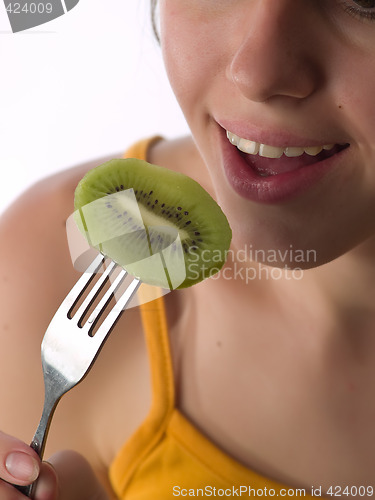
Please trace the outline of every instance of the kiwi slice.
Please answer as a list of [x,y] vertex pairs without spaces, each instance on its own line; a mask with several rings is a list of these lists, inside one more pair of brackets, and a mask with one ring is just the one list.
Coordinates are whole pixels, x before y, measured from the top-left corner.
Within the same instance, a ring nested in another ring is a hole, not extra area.
[[220,207],[204,189],[194,180],[182,174],[136,159],[122,159],[108,161],[88,172],[78,185],[75,192],[75,219],[78,226],[87,239],[89,243],[146,283],[172,289],[189,287],[218,272],[224,263],[231,240],[231,230],[227,220]]

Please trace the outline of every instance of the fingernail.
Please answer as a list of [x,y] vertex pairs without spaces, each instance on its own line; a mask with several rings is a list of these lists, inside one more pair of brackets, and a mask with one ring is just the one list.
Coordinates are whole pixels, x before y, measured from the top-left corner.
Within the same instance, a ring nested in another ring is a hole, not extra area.
[[16,479],[24,481],[28,481],[32,482],[36,480],[38,476],[39,472],[39,466],[38,462],[34,458],[27,454],[22,452],[13,452],[7,456],[5,463],[6,468],[11,475]]

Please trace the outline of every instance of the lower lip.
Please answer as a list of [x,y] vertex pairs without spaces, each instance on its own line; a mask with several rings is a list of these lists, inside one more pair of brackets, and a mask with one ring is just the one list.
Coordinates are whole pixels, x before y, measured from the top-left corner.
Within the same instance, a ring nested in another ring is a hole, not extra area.
[[350,148],[345,149],[326,159],[317,162],[308,166],[302,167],[295,170],[265,177],[261,176],[247,164],[241,155],[238,149],[230,143],[226,136],[226,132],[224,131],[220,135],[223,158],[224,171],[231,187],[242,197],[260,203],[278,203],[290,200],[318,185],[321,180],[339,166],[346,152]]

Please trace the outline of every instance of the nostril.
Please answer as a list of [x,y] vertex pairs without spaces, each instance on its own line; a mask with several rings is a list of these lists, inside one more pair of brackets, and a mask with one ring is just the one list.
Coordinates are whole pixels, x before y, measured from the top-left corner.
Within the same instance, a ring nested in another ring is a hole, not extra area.
[[320,67],[315,58],[314,54],[310,54],[308,50],[302,47],[295,40],[290,48],[290,42],[285,40],[285,36],[267,30],[268,34],[250,33],[238,46],[228,64],[227,71],[227,77],[247,99],[257,102],[268,102],[271,98],[283,96],[298,99],[305,99],[315,93],[322,80]]
[[273,68],[267,68],[267,63],[263,62],[257,63],[257,67],[250,65],[249,68],[236,66],[238,64],[233,62],[228,72],[231,81],[244,97],[254,102],[263,103],[269,102],[276,97],[280,97],[298,99],[305,99],[311,96],[315,91],[317,87],[317,80],[306,71],[301,74],[291,69],[287,64],[283,69]]

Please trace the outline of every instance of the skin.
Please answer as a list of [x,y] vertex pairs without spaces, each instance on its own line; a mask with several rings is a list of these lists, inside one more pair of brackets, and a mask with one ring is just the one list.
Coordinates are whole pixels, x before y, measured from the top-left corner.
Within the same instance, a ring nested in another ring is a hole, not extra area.
[[[279,2],[271,9],[269,1],[257,2],[236,1],[232,2],[203,2],[161,2],[162,46],[166,66],[171,83],[191,129],[197,145],[211,175],[216,195],[235,231],[234,243],[239,248],[254,240],[259,248],[288,248],[291,243],[297,248],[316,248],[320,264],[338,256],[373,234],[375,222],[367,215],[375,209],[373,164],[374,158],[372,138],[368,131],[374,129],[375,119],[368,103],[372,101],[372,89],[367,83],[369,68],[373,68],[373,44],[375,40],[373,25],[354,19],[333,1],[313,2]],[[315,189],[281,207],[251,204],[229,189],[223,171],[221,153],[217,145],[217,122],[221,119],[235,119],[249,122],[260,130],[286,130],[304,137],[316,139],[319,144],[350,142],[351,148],[343,168],[333,173]]]
[[[352,16],[337,1],[297,2],[293,0],[220,1],[161,0],[161,46],[171,85],[191,128],[193,138],[158,142],[150,152],[149,161],[186,173],[200,182],[220,202],[232,226],[234,255],[250,241],[258,248],[316,248],[318,259],[300,280],[287,278],[246,280],[235,271],[260,273],[259,264],[230,259],[221,277],[166,296],[179,409],[212,441],[243,464],[275,480],[298,487],[321,485],[324,492],[332,485],[374,485],[373,466],[375,461],[374,392],[375,388],[374,231],[375,182],[373,136],[375,125],[373,98],[375,23]],[[16,483],[3,466],[10,450],[33,454],[23,441],[29,442],[40,415],[43,391],[39,360],[39,343],[50,318],[79,275],[71,266],[63,223],[72,211],[73,190],[84,172],[107,159],[100,159],[37,183],[1,217],[0,224],[3,257],[0,263],[0,297],[3,310],[0,325],[0,367],[5,376],[0,387],[1,415],[0,478]],[[54,419],[46,455],[54,468],[43,463],[37,500],[114,498],[105,475],[115,453],[147,414],[150,401],[148,363],[137,309],[131,309],[123,316],[88,378],[61,401]],[[346,142],[351,144],[344,164],[306,194],[279,205],[260,205],[240,197],[228,184],[224,176],[214,117],[221,115],[239,117],[263,129],[286,128],[325,143]],[[0,495],[3,499],[21,498],[2,481]],[[359,7],[351,0],[347,5]]]

